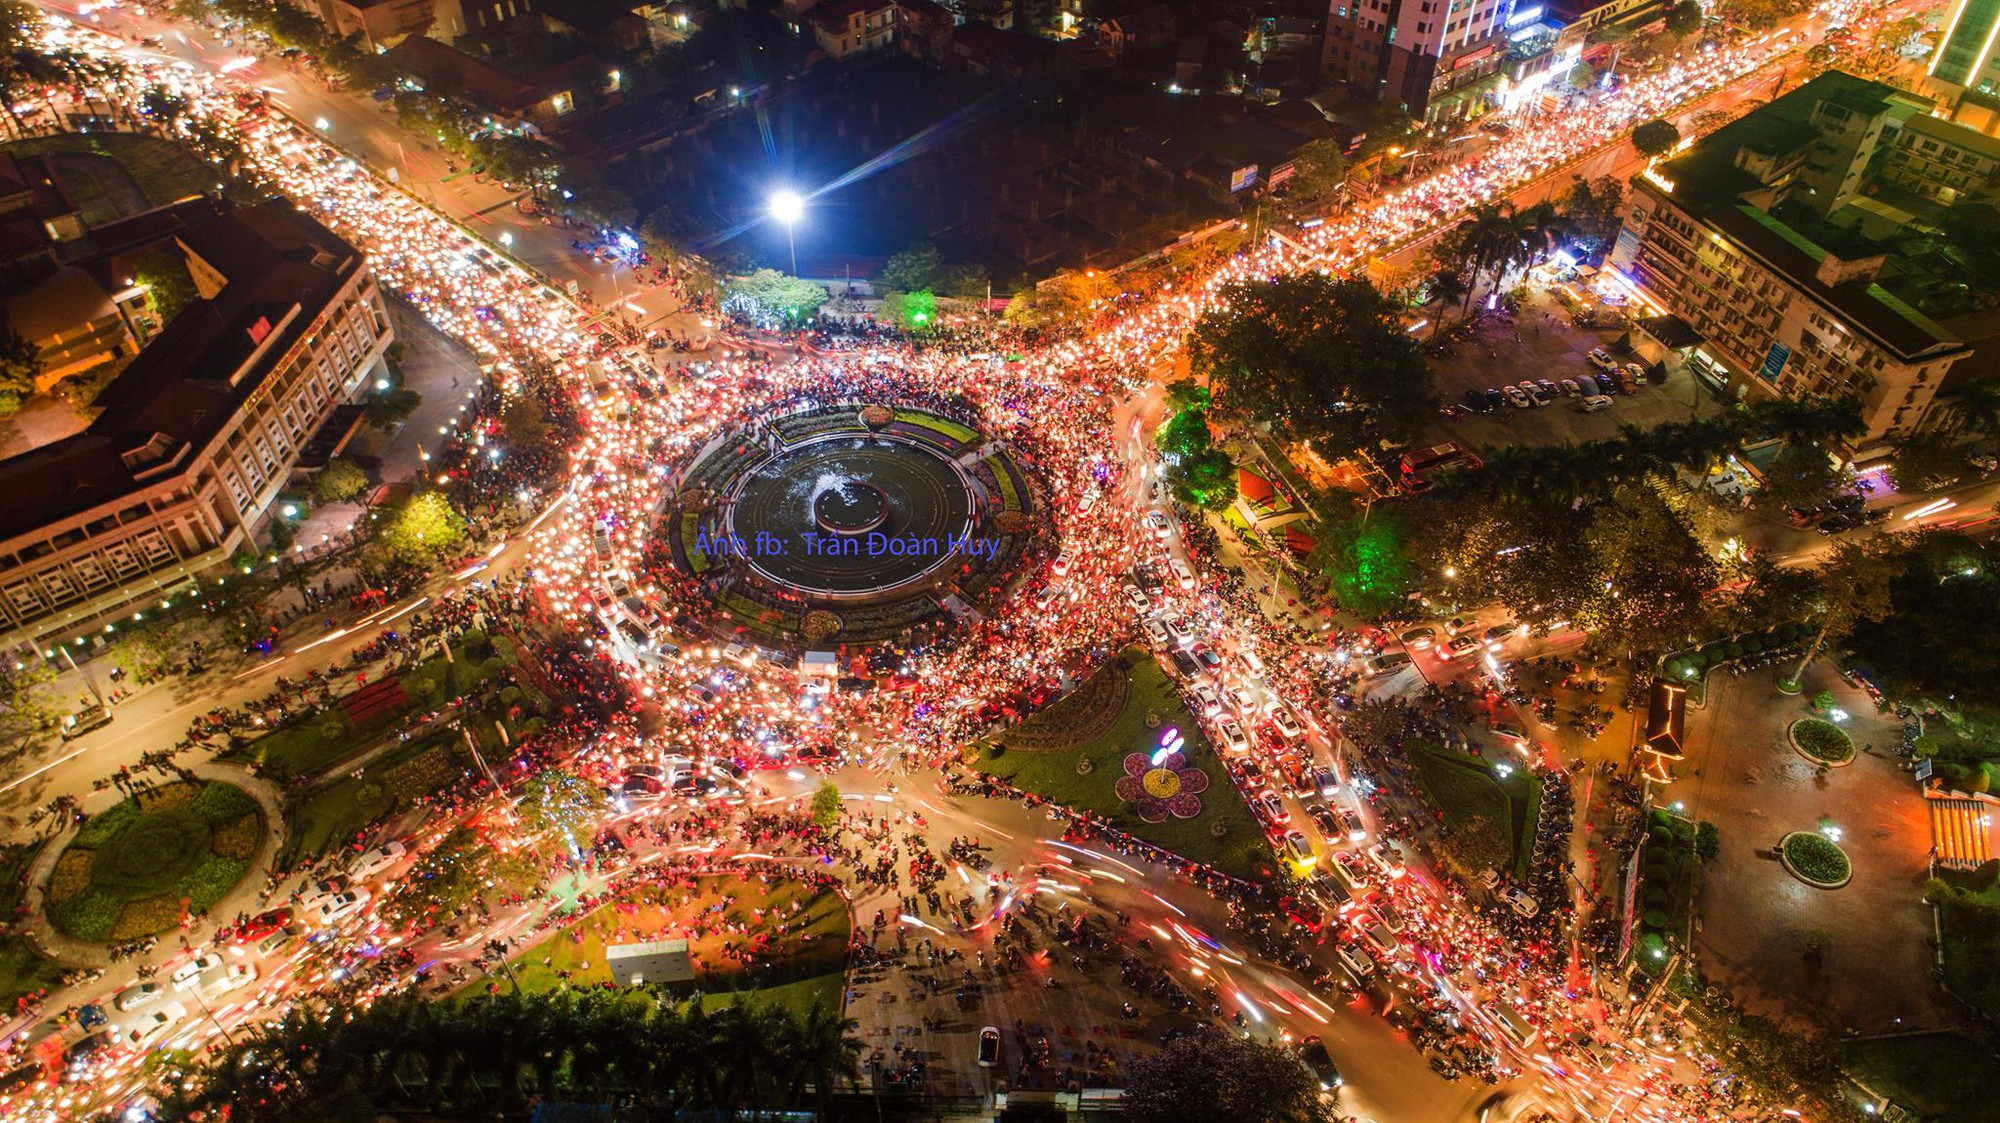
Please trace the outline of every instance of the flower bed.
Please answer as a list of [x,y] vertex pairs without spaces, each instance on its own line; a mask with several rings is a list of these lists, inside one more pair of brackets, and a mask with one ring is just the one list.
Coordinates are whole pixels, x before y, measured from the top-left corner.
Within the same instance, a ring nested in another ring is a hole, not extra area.
[[1793,749],[1812,761],[1832,766],[1843,766],[1852,762],[1856,753],[1851,738],[1834,723],[1815,718],[1806,718],[1794,722],[1788,729],[1788,739]]
[[48,889],[48,918],[58,928],[77,939],[120,940],[161,932],[177,924],[183,912],[204,910],[227,894],[250,870],[264,830],[263,816],[254,800],[231,784],[174,784],[114,805],[87,822],[59,859]]
[[1780,857],[1786,869],[1802,881],[1817,888],[1836,889],[1846,885],[1852,876],[1851,862],[1842,848],[1820,834],[1812,832],[1795,832],[1784,837],[1779,844]]

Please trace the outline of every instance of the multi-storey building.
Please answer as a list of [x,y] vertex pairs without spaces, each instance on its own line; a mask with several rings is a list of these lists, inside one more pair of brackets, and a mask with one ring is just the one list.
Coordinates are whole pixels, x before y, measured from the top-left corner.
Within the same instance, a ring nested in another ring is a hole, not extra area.
[[1941,205],[1952,206],[1992,186],[2000,174],[2000,140],[1966,127],[1929,116],[1917,116],[1908,121],[1894,139],[1881,173],[1883,180]]
[[1465,114],[1472,104],[1465,95],[1482,83],[1497,82],[1506,52],[1506,30],[1517,0],[1334,0],[1329,4],[1322,58],[1322,75],[1401,108],[1424,122]]
[[82,432],[0,462],[0,619],[0,647],[46,646],[99,633],[109,621],[144,609],[208,575],[253,538],[305,447],[377,374],[392,333],[384,301],[359,251],[282,200],[224,214],[177,236],[201,296],[176,316],[98,397],[102,413]]
[[1995,45],[2000,42],[2000,4],[1990,0],[1952,0],[1940,26],[1944,29],[1930,60],[1928,70],[1930,78],[1951,92],[1969,90],[1988,95],[2000,93],[2000,68],[1995,67]]
[[1846,181],[1830,167],[1811,170],[1819,148],[1810,122],[1824,104],[1848,101],[1858,80],[1836,71],[1713,133],[1679,156],[1635,178],[1625,223],[1609,263],[1634,282],[1647,299],[1687,321],[1704,339],[1694,354],[1712,380],[1738,396],[1855,396],[1861,403],[1866,432],[1845,451],[1863,455],[1919,425],[1945,373],[1971,350],[1962,341],[1875,282],[1883,254],[1830,250],[1771,213],[1802,190],[1808,174],[1834,184]]

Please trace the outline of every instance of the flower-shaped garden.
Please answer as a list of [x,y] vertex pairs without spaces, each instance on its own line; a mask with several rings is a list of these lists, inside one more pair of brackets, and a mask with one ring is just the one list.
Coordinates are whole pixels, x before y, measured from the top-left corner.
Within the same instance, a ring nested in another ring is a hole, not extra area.
[[1205,771],[1189,766],[1182,752],[1170,751],[1157,757],[1141,752],[1130,753],[1123,760],[1124,775],[1116,781],[1115,790],[1119,798],[1135,805],[1136,814],[1145,822],[1159,823],[1170,817],[1190,819],[1199,815],[1203,807],[1199,795],[1207,790],[1209,781]]

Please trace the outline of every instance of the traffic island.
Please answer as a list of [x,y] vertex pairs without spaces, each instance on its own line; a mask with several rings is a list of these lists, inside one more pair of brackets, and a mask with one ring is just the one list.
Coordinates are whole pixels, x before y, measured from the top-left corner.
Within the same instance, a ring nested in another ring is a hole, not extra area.
[[1794,751],[1816,764],[1831,767],[1842,767],[1852,763],[1855,757],[1855,750],[1851,738],[1841,729],[1831,722],[1815,718],[1804,718],[1794,722],[1788,727],[1787,738]]
[[1801,881],[1816,888],[1830,890],[1842,888],[1852,880],[1852,866],[1849,857],[1841,847],[1817,832],[1801,831],[1788,834],[1781,839],[1778,848],[1779,856],[1786,870]]
[[56,862],[46,890],[48,920],[60,931],[76,939],[99,942],[125,940],[164,932],[222,899],[248,872],[266,833],[263,813],[254,799],[241,789],[225,783],[174,783],[118,803],[86,821]]

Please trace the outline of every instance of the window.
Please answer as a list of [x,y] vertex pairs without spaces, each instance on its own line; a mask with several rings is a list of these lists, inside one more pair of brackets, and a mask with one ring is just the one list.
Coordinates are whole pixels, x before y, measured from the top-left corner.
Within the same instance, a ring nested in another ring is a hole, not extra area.
[[121,542],[108,546],[104,552],[104,557],[116,572],[122,576],[130,576],[142,568],[139,561],[127,543]]
[[247,513],[250,509],[250,501],[249,494],[241,477],[234,471],[225,472],[224,478],[239,513]]
[[267,475],[274,475],[278,469],[278,462],[266,437],[260,432],[253,437],[253,442],[259,461]]
[[156,567],[173,561],[176,555],[161,533],[156,530],[142,535],[137,541],[136,545],[150,565]]
[[51,569],[40,574],[39,579],[51,603],[58,604],[71,600],[77,595],[77,590],[66,574],[58,569]]

